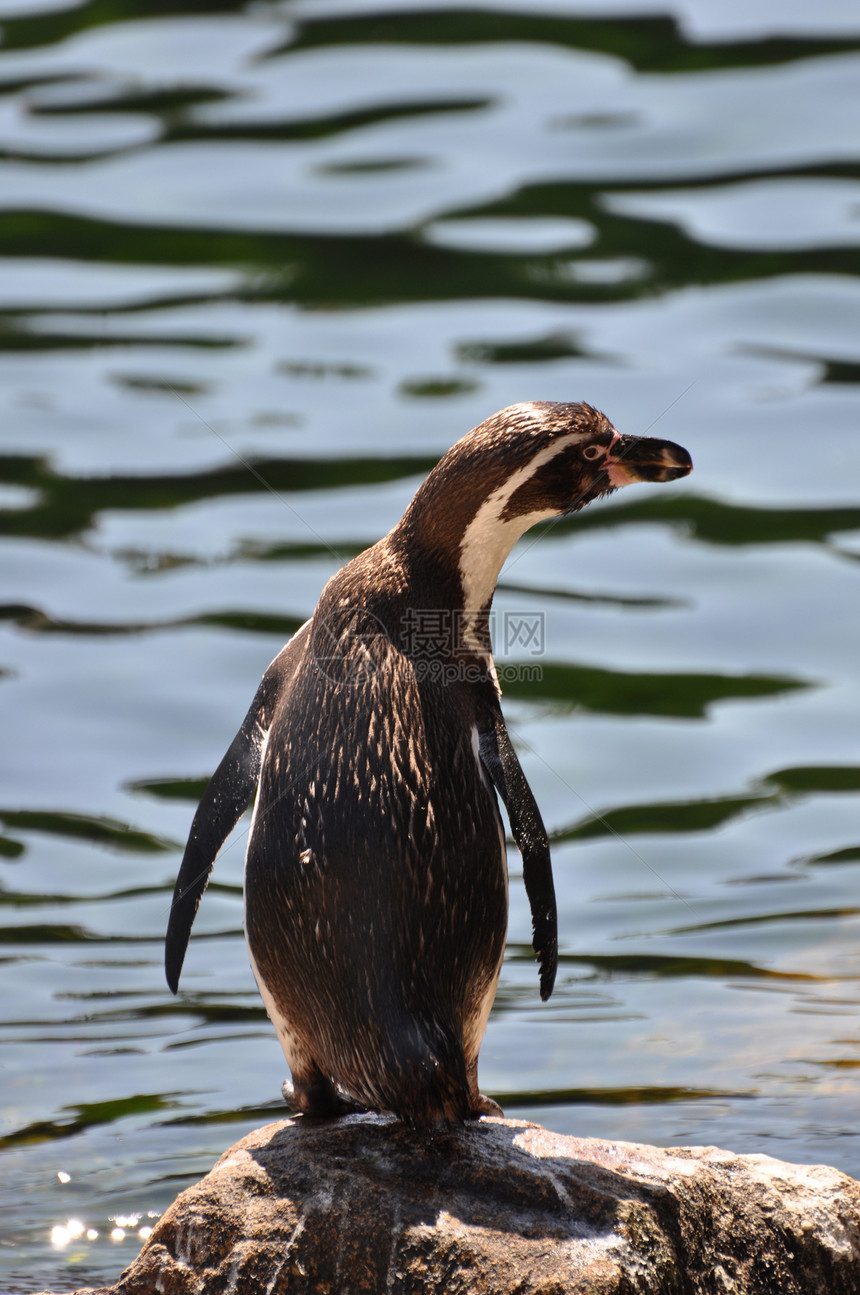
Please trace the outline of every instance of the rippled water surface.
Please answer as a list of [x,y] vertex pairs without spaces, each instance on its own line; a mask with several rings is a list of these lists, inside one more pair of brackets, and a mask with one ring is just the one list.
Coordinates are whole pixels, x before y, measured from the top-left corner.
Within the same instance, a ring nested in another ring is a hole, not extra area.
[[139,1232],[236,1137],[281,1112],[282,1055],[252,982],[241,932],[242,825],[221,857],[195,929],[178,999],[164,986],[161,942],[174,878],[196,798],[239,724],[266,664],[309,613],[327,576],[396,521],[422,476],[454,439],[499,407],[521,399],[589,399],[628,434],[653,428],[693,452],[695,475],[671,487],[636,487],[520,544],[501,577],[498,612],[545,617],[544,655],[499,641],[510,727],[554,840],[563,957],[554,998],[541,1006],[516,852],[507,960],[481,1058],[482,1087],[515,1114],[566,1132],[671,1144],[709,1143],[860,1172],[860,688],[858,682],[860,551],[860,13],[854,0],[592,0],[478,0],[462,10],[430,0],[124,3],[0,0],[0,714],[1,1289],[15,1292],[112,1280],[140,1246]]

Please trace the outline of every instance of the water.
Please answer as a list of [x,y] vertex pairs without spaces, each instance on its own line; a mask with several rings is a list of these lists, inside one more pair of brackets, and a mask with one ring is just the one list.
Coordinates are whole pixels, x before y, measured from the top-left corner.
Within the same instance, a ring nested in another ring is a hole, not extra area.
[[[507,962],[481,1058],[481,1086],[517,1114],[565,1132],[670,1144],[711,1143],[859,1172],[860,785],[858,660],[860,336],[860,20],[854,0],[608,2],[486,0],[460,12],[426,0],[105,6],[56,0],[2,0],[0,62],[0,456],[2,777],[0,782],[2,1291],[112,1281],[140,1246],[139,1231],[241,1134],[279,1114],[283,1059],[254,988],[241,937],[242,825],[220,860],[198,918],[178,1000],[163,984],[161,943],[169,897],[196,798],[237,727],[266,664],[313,607],[326,577],[396,521],[422,476],[453,440],[497,408],[521,399],[589,399],[628,434],[654,429],[691,449],[696,473],[673,487],[636,487],[518,546],[502,578],[498,616],[544,615],[543,656],[499,643],[500,665],[540,664],[542,678],[506,684],[505,712],[554,842],[563,957],[555,996],[541,1006],[516,853]],[[73,1217],[99,1235],[52,1246],[51,1229]]]

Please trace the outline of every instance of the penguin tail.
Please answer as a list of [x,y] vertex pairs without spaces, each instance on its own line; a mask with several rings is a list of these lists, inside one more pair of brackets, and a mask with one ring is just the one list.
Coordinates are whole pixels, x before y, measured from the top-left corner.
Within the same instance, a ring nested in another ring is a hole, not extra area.
[[453,1031],[445,1030],[438,1025],[428,1026],[413,1021],[405,1028],[400,1037],[394,1078],[385,1105],[407,1124],[416,1129],[427,1129],[446,1124],[458,1124],[467,1120],[471,1112],[470,1089],[462,1043],[456,1039]]

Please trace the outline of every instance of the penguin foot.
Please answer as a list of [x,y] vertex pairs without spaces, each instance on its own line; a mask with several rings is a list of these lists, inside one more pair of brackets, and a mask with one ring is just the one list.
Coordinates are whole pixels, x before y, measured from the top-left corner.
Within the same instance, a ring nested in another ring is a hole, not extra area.
[[368,1109],[349,1098],[341,1096],[327,1080],[322,1079],[309,1083],[295,1083],[285,1079],[282,1085],[282,1096],[289,1107],[310,1117],[321,1118],[331,1118],[364,1111]]
[[477,1100],[471,1107],[469,1113],[469,1118],[476,1119],[486,1115],[487,1116],[504,1117],[504,1112],[500,1105],[492,1099],[482,1094],[478,1094]]

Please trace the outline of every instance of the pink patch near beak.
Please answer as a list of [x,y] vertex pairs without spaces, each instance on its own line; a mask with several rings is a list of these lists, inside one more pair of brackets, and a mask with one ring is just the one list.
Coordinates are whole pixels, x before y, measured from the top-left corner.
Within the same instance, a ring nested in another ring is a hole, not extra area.
[[629,484],[634,480],[625,469],[623,463],[612,458],[612,452],[617,443],[621,441],[621,435],[613,428],[613,438],[604,461],[604,467],[611,485],[616,488],[620,488]]
[[611,485],[616,488],[621,488],[638,480],[636,476],[631,474],[622,462],[614,460],[608,455],[604,461],[604,466]]

